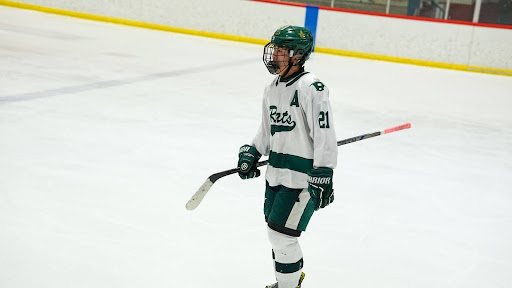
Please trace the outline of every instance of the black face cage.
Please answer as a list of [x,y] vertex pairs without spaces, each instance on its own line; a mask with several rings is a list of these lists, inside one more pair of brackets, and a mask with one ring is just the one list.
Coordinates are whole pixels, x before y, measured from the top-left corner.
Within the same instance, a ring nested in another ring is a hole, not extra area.
[[[278,74],[277,71],[279,70],[279,66],[278,62],[274,59],[273,60],[274,51],[278,46],[270,42],[264,46],[263,59],[263,61],[268,70],[271,74]],[[290,58],[294,56],[294,50],[290,49],[289,50],[289,56]],[[294,65],[303,65],[305,61],[302,59],[297,63]],[[304,54],[303,50],[299,50],[298,49],[297,54]],[[287,66],[288,66],[292,63],[285,63],[286,65]],[[291,62],[291,58],[290,61]]]
[[277,74],[277,70],[279,70],[279,66],[277,62],[273,60],[273,54],[276,47],[275,45],[270,42],[264,46],[263,59],[263,61],[268,70],[271,74]]

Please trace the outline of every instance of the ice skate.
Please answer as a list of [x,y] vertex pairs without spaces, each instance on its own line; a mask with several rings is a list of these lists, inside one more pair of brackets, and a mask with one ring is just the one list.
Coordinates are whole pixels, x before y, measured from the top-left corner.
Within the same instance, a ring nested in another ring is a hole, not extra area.
[[[302,272],[297,286],[295,287],[297,288],[301,288],[301,284],[302,282],[305,277],[305,273]],[[274,284],[266,286],[265,288],[278,288],[278,283],[274,283]]]

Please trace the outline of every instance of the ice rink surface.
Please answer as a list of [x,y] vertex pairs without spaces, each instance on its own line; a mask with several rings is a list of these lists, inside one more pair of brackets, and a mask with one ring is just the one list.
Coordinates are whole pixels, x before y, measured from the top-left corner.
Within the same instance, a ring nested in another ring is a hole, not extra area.
[[[89,21],[0,6],[0,288],[229,287],[261,287],[274,282],[271,252],[263,217],[264,177],[243,181],[234,175],[218,180],[197,210],[185,211],[185,203],[210,174],[236,166],[238,148],[253,139],[259,124],[263,87],[273,79],[261,61],[263,46],[189,36]],[[317,53],[307,62],[306,69],[315,73],[330,90],[338,140],[411,122],[411,129],[341,146],[334,182],[336,200],[332,205],[316,213],[300,240],[304,254],[306,278],[302,287],[388,288],[489,288],[512,287],[512,78],[335,56]],[[269,24],[269,34],[286,23]]]

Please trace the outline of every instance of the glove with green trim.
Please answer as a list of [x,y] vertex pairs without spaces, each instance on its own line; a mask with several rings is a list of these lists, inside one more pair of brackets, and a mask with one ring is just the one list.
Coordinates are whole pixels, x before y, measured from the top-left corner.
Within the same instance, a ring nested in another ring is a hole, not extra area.
[[333,171],[331,168],[323,167],[311,169],[308,173],[308,191],[314,204],[315,211],[325,207],[334,201],[333,189],[332,188],[333,182],[332,184]]
[[238,167],[239,171],[238,173],[240,178],[244,179],[255,178],[260,176],[260,172],[257,168],[255,164],[260,159],[261,155],[254,146],[248,145],[244,145],[240,148],[239,153]]

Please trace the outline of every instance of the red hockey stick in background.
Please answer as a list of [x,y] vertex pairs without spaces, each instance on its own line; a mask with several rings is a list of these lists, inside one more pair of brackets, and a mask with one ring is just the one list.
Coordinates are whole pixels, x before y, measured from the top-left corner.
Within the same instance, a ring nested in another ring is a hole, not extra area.
[[[194,210],[201,202],[209,190],[216,181],[221,178],[238,172],[238,167],[233,169],[223,171],[210,175],[204,183],[190,199],[186,205],[186,210]],[[383,134],[387,134],[412,127],[410,123],[405,124],[389,128],[382,131],[373,132],[350,138],[338,141],[337,144],[339,146],[351,143],[378,136]],[[258,167],[263,166],[268,164],[268,159],[254,164]]]

